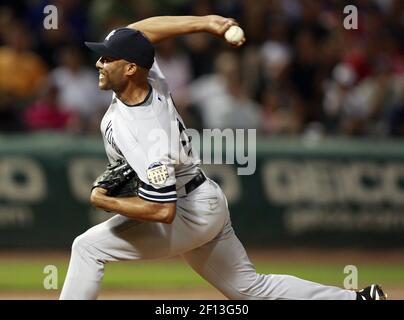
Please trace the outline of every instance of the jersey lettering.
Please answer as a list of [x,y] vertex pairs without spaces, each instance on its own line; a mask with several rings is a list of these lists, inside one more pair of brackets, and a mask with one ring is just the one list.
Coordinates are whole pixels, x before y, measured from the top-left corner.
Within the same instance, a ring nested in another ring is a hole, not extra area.
[[185,133],[185,129],[186,129],[182,122],[177,118],[177,123],[179,128],[180,136],[180,140],[186,154],[189,156],[192,154],[192,147],[191,143],[192,137],[187,137],[189,136]]
[[113,134],[112,124],[112,120],[111,119],[108,123],[104,133],[105,135],[106,140],[117,153],[122,156],[122,154],[118,147],[117,146],[114,139]]

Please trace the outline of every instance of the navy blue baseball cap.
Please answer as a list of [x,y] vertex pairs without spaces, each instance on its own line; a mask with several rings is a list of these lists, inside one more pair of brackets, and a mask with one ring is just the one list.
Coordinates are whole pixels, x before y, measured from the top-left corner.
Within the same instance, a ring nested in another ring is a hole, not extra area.
[[109,33],[103,42],[85,42],[86,46],[97,53],[101,56],[122,59],[138,65],[149,70],[153,64],[155,51],[153,46],[149,40],[140,31],[128,28],[118,28]]

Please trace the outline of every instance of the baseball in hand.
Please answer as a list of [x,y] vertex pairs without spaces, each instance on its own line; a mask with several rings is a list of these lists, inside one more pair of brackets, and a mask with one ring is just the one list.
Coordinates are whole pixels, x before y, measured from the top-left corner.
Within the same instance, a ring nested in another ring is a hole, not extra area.
[[224,36],[227,41],[232,44],[236,44],[240,42],[243,38],[244,37],[244,33],[242,29],[240,27],[236,26],[232,26],[225,32]]

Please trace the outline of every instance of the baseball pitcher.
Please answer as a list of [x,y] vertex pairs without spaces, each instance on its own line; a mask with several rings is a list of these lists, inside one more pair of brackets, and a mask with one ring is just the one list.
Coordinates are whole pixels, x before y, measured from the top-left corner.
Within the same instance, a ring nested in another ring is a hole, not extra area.
[[[99,74],[99,89],[112,91],[112,101],[101,122],[101,132],[110,165],[105,172],[95,181],[91,195],[91,203],[98,208],[116,213],[111,219],[93,227],[73,241],[70,263],[60,299],[96,299],[100,290],[105,263],[115,261],[164,258],[180,255],[199,274],[229,299],[382,299],[384,295],[379,286],[373,285],[359,292],[318,284],[286,275],[266,275],[257,273],[232,227],[226,198],[219,186],[205,175],[200,166],[200,160],[192,148],[191,139],[187,136],[184,124],[174,105],[165,79],[154,57],[154,44],[172,37],[197,32],[207,32],[225,39],[224,35],[229,28],[238,24],[232,19],[211,15],[212,16],[152,17],[111,31],[102,43],[86,42],[86,46],[101,56],[96,63]],[[233,47],[240,47],[246,40],[242,38],[232,42]]]

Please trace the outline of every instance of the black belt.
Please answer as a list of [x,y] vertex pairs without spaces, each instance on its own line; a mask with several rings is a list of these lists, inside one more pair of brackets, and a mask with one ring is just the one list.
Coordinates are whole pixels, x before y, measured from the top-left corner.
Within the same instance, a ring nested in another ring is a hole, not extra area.
[[206,181],[206,179],[205,175],[201,172],[197,175],[187,183],[185,184],[185,188],[186,194],[188,194],[197,188],[204,182]]

